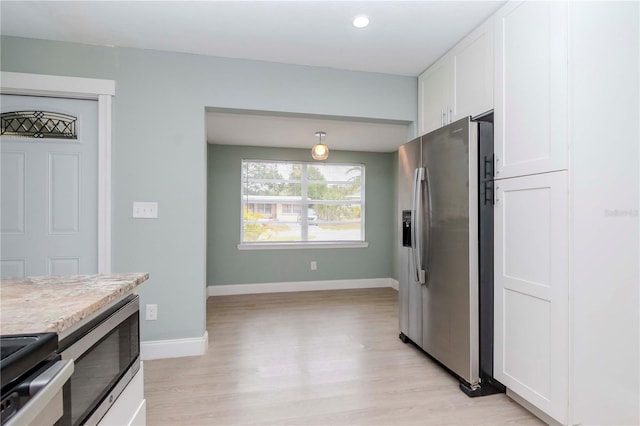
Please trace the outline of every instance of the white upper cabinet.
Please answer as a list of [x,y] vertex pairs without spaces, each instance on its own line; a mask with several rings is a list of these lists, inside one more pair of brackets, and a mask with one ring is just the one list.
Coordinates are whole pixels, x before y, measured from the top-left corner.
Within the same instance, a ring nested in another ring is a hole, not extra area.
[[494,106],[493,92],[494,74],[494,59],[493,55],[494,45],[494,26],[493,19],[489,19],[467,37],[452,50],[451,55],[453,70],[452,121],[468,116],[473,116],[491,110]]
[[419,134],[426,134],[447,124],[451,119],[446,115],[450,113],[450,100],[452,89],[451,85],[452,67],[452,61],[446,55],[419,76],[419,104],[418,108],[419,120]]
[[520,176],[566,169],[568,152],[567,133],[568,114],[567,103],[567,77],[568,15],[566,2],[541,2],[528,1],[509,3],[495,15],[495,133],[496,177],[501,178]]
[[424,134],[441,127],[465,116],[480,114],[493,108],[493,66],[494,62],[493,53],[493,22],[491,18],[470,34],[439,60],[419,76],[419,85],[418,126],[420,134]]

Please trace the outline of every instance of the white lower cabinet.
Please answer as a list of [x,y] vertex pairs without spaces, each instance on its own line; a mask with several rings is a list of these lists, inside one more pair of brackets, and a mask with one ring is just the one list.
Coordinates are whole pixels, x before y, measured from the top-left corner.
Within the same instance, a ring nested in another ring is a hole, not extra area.
[[139,370],[112,406],[99,423],[100,426],[146,426],[146,401],[144,396],[143,364],[141,361]]
[[509,389],[560,423],[567,423],[567,408],[569,369],[568,362],[569,346],[568,234],[567,171],[496,180],[495,233],[495,338],[494,376]]

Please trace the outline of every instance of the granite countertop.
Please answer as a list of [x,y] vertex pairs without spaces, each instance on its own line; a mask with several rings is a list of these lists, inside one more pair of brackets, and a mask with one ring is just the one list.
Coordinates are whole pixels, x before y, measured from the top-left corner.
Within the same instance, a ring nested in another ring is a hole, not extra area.
[[149,278],[149,273],[124,273],[118,274],[31,277],[0,280],[0,334],[16,334],[50,332],[57,332],[59,335],[98,311],[124,297]]

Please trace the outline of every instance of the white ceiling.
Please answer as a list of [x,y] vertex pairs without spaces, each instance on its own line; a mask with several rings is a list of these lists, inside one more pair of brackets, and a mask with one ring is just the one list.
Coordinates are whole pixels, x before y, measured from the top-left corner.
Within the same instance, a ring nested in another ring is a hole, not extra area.
[[[370,72],[415,76],[419,74],[502,5],[504,1],[168,1],[16,1],[1,0],[0,5],[0,34],[5,35],[110,46],[128,47],[315,66]],[[296,147],[307,147],[313,143],[315,130],[327,131],[327,143],[332,149],[370,151],[391,151],[406,140],[406,123],[352,121],[343,119],[293,116],[289,117],[217,112],[209,112],[208,141],[215,143]],[[353,16],[366,14],[372,22],[366,29],[356,29],[351,23]]]
[[[4,35],[112,46],[129,47],[317,66],[363,71],[416,76],[495,11],[505,1],[165,1],[2,1],[1,6],[0,32]],[[372,23],[365,29],[357,29],[351,25],[353,17],[360,14],[368,15]]]
[[319,140],[315,135],[315,131],[326,131],[325,142],[330,150],[335,149],[351,151],[393,152],[398,146],[407,141],[407,123],[386,121],[367,121],[338,117],[323,117],[303,115],[270,115],[255,111],[223,111],[209,110],[207,114],[207,139],[209,143],[229,145],[243,145],[300,148],[310,148]]

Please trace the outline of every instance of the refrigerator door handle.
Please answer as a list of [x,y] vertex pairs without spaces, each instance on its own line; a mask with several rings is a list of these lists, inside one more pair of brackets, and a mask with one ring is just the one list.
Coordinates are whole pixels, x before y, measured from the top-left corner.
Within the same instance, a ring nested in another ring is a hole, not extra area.
[[421,230],[422,235],[426,236],[425,257],[425,262],[424,266],[421,265],[423,281],[426,282],[428,274],[428,266],[430,262],[431,227],[432,209],[431,191],[429,175],[429,168],[423,168],[424,172],[424,177],[426,188],[427,193],[426,198],[426,208],[427,216],[426,214],[427,222],[425,228],[425,230]]
[[412,251],[414,259],[415,276],[415,280],[421,284],[425,284],[425,273],[422,267],[422,257],[421,253],[422,241],[422,215],[420,210],[421,206],[422,181],[424,180],[424,167],[414,169],[414,190],[413,194],[412,219],[413,228],[412,239]]

